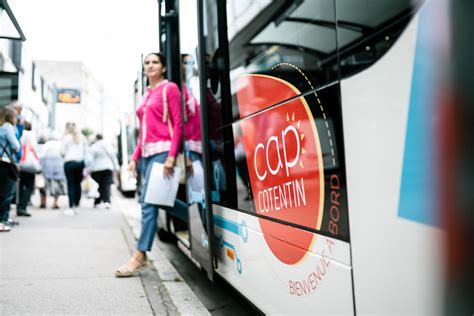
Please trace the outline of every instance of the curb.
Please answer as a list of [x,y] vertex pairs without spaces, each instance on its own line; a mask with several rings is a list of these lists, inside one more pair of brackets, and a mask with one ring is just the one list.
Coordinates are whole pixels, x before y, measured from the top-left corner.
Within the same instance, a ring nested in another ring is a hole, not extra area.
[[[157,236],[155,236],[155,241],[153,244],[152,249],[148,254],[149,261],[157,272],[172,301],[181,315],[210,315],[209,312],[177,271],[159,249],[157,245]],[[124,216],[133,233],[134,239],[138,239],[140,233],[141,215],[139,204],[136,200],[131,200],[131,203],[125,207],[120,199],[114,197],[115,203]],[[121,194],[117,190],[117,194]]]

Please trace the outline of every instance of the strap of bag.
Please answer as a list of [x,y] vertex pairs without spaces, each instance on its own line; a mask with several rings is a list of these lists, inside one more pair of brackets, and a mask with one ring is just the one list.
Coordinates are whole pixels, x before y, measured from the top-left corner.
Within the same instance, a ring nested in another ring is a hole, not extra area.
[[22,156],[20,160],[22,162],[26,161],[28,159],[28,155],[31,154],[35,160],[36,159],[38,161],[40,160],[34,148],[29,141],[22,145]]
[[143,124],[142,125],[141,144],[142,151],[143,151],[145,147],[146,132],[146,121],[147,105],[149,97],[151,92],[148,92],[147,98],[146,99],[144,103],[143,117],[142,120]]
[[114,167],[114,169],[117,169],[118,166],[116,166],[115,161],[111,155],[110,156],[108,151],[103,144],[102,142],[101,146],[102,148],[105,152],[108,157],[111,161]]
[[169,118],[169,113],[167,97],[167,86],[166,84],[163,88],[162,94],[163,108],[163,123],[165,123]]
[[[167,115],[167,119],[166,119],[170,135],[171,139],[173,138],[173,130],[170,119],[169,120],[168,109],[168,105],[166,93],[167,89],[166,91],[167,86],[165,86],[163,90],[163,102],[164,112],[163,119],[164,117],[163,124],[165,121],[165,112]],[[177,159],[179,160],[179,152],[178,155]]]
[[[141,145],[142,151],[145,147],[145,142],[147,130],[146,129],[146,116],[148,104],[148,100],[151,96],[151,92],[149,92],[145,100],[144,105],[144,109],[142,121],[143,123],[141,138]],[[164,79],[156,88],[157,89],[159,85],[163,84],[165,85],[164,90],[164,101],[166,101],[166,110],[164,107],[163,122],[167,121],[166,120],[167,112],[168,111],[167,107],[166,94],[166,90],[165,90],[167,86],[168,80]],[[165,111],[166,111],[166,115],[165,116]]]
[[8,151],[4,145],[3,144],[1,145],[3,149],[2,156],[4,152],[5,153],[6,153],[12,164],[15,164],[15,161],[12,156]]
[[[163,119],[163,123],[167,122],[168,127],[171,139],[172,137],[173,139],[173,130],[170,119],[169,120],[168,109],[168,105],[166,91],[167,93],[167,86],[165,86],[163,90],[163,104],[164,110]],[[184,175],[184,157],[185,156],[180,153],[179,152],[176,158],[176,165],[177,165],[181,167],[183,171],[182,175]],[[185,176],[184,178],[180,179],[180,183],[185,183]]]
[[173,139],[173,131],[170,119],[169,118],[169,113],[167,97],[167,85],[165,85],[163,89],[162,95],[163,101],[163,123],[167,123],[171,139],[172,137]]

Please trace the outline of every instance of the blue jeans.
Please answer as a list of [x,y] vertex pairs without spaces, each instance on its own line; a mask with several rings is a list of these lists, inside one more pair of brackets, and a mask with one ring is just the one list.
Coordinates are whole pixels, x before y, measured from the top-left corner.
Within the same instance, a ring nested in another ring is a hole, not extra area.
[[141,194],[140,200],[142,213],[141,232],[137,245],[137,249],[143,252],[150,251],[156,233],[158,221],[158,209],[160,208],[186,222],[188,222],[187,204],[177,198],[173,207],[145,203],[144,200],[151,171],[153,162],[164,163],[168,155],[168,152],[164,152],[146,158],[142,158],[142,168],[143,172]]
[[81,187],[81,182],[83,178],[84,161],[69,161],[64,164],[64,168],[67,181],[67,185],[69,201],[69,207],[73,208],[74,207],[78,207],[80,202],[82,190]]
[[15,196],[15,191],[16,181],[12,180],[9,176],[9,168],[7,164],[1,164],[0,167],[0,222],[8,220],[9,216],[10,206]]

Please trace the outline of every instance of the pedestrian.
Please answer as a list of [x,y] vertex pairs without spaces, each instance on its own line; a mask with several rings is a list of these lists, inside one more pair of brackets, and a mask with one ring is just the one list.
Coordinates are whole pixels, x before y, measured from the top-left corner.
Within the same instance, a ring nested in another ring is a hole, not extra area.
[[[16,137],[20,144],[20,149],[13,157],[17,165],[19,163],[22,156],[22,152],[23,152],[21,140],[23,134],[24,128],[24,124],[25,120],[22,114],[23,109],[23,105],[17,101],[13,101],[13,102],[9,104],[13,107],[16,113],[16,124],[14,125],[15,133]],[[10,214],[11,204],[19,204],[19,194],[18,190],[19,184],[19,179],[17,179],[12,192],[11,193],[12,197],[10,207],[6,210],[5,215],[7,219],[6,221],[10,226],[19,225],[19,222],[12,220],[9,215]]]
[[66,194],[66,179],[64,169],[64,160],[61,154],[61,134],[57,131],[53,131],[50,136],[48,141],[43,146],[40,152],[40,160],[42,168],[42,173],[45,181],[44,190],[40,190],[40,195],[41,197],[40,208],[47,208],[47,197],[48,195],[53,197],[53,209],[59,209],[60,207],[58,203],[59,196]]
[[92,178],[98,183],[99,187],[98,189],[99,195],[94,202],[94,207],[98,206],[100,203],[104,203],[105,208],[109,210],[110,206],[111,185],[113,182],[113,172],[119,170],[119,166],[116,154],[110,144],[105,140],[101,134],[96,134],[96,140],[90,148],[91,163],[88,167]]
[[83,172],[85,165],[85,160],[87,156],[87,145],[85,137],[80,133],[75,123],[71,122],[66,124],[66,133],[62,142],[61,152],[64,158],[64,169],[67,181],[67,187],[69,202],[69,208],[64,211],[64,215],[73,216],[76,214],[76,209],[79,205],[81,197],[81,183],[83,176]]
[[8,224],[10,205],[13,199],[17,173],[15,175],[15,158],[13,157],[20,149],[20,144],[16,136],[15,126],[17,122],[17,114],[15,110],[11,105],[0,109],[0,153],[1,151],[0,161],[0,232],[7,232],[11,230]]
[[37,144],[36,137],[32,129],[31,123],[25,120],[24,125],[24,129],[21,141],[23,148],[19,166],[20,168],[19,197],[19,201],[17,207],[17,215],[29,217],[31,214],[27,212],[27,209],[30,199],[35,187],[35,176],[37,172],[41,172],[39,158],[37,154]]
[[[182,123],[181,94],[177,85],[165,79],[166,65],[166,57],[160,53],[150,53],[145,57],[144,68],[149,84],[141,104],[136,111],[140,122],[139,140],[129,165],[129,171],[135,175],[138,159],[142,159],[143,179],[140,198],[142,218],[140,235],[135,252],[126,264],[115,270],[116,277],[125,277],[135,275],[147,266],[147,259],[146,252],[150,250],[156,234],[158,215],[158,205],[146,203],[144,199],[152,168],[154,162],[163,163],[163,177],[171,177],[182,138]],[[159,206],[183,220],[187,221],[187,205],[176,198],[174,207]]]

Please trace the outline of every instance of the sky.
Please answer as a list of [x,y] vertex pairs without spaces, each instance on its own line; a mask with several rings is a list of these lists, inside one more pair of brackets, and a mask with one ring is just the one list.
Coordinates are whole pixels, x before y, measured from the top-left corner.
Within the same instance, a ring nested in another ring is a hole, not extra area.
[[117,104],[123,112],[131,111],[133,104],[133,84],[137,76],[141,61],[141,54],[159,50],[158,34],[158,4],[156,0],[10,0],[9,4],[27,39],[24,43],[24,49],[28,59],[82,61],[97,80],[103,84],[107,92]]

